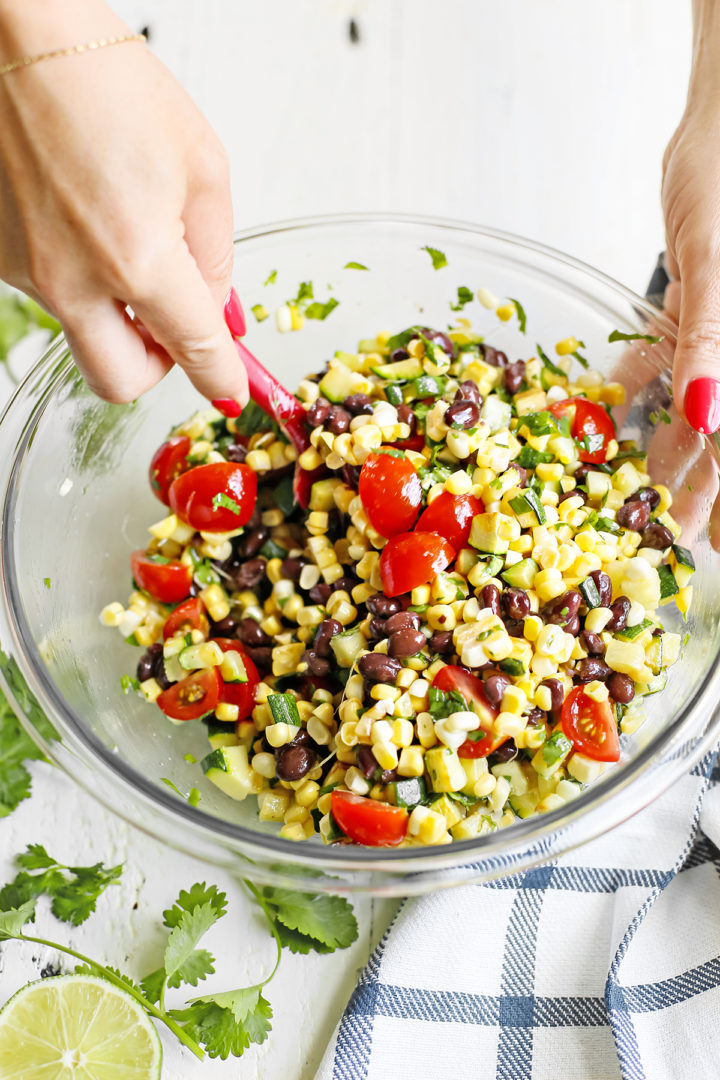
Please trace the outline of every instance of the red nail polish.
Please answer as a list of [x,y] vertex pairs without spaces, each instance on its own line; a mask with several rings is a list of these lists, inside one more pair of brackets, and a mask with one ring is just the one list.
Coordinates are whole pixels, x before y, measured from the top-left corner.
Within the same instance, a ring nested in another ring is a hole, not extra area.
[[234,288],[232,288],[226,300],[224,307],[224,314],[226,323],[231,333],[236,337],[243,337],[246,332],[246,321],[243,309],[239,298]]
[[686,417],[691,426],[701,433],[710,435],[720,428],[720,381],[710,377],[695,378],[689,383],[686,391],[684,405]]
[[212,405],[227,418],[236,418],[242,413],[242,406],[234,399],[230,398],[212,399]]

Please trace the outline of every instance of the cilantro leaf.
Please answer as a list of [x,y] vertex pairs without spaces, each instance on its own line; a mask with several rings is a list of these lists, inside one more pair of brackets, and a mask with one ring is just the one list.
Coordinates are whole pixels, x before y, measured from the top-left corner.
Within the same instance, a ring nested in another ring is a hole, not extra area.
[[235,429],[238,434],[250,436],[259,432],[270,431],[279,432],[279,428],[275,421],[269,417],[257,403],[250,400],[238,418],[234,420]]
[[463,695],[458,690],[444,691],[436,687],[431,686],[429,690],[429,704],[428,709],[434,719],[441,719],[459,711],[468,711],[470,707]]
[[56,862],[47,852],[43,845],[39,844],[32,844],[27,847],[25,852],[17,856],[15,861],[20,866],[28,870],[37,869],[45,869],[56,866]]
[[[184,980],[185,965],[189,964],[188,970],[195,975],[202,965],[204,958],[193,955],[197,944],[200,939],[220,917],[214,903],[209,901],[182,913],[177,925],[171,930],[165,951],[164,966],[170,983],[177,975],[178,981],[175,985]],[[209,970],[205,974],[212,972],[212,965]]]
[[[46,760],[42,751],[24,729],[4,695],[0,692],[0,818],[7,816],[16,808],[18,804],[31,794],[31,777],[24,763],[29,760]],[[28,688],[14,660],[0,651],[0,666],[21,710],[30,720],[33,726],[43,738],[49,740],[57,738],[57,734]]]
[[664,340],[664,336],[655,336],[648,334],[634,333],[626,333],[616,329],[612,331],[608,337],[608,342],[611,343],[618,341],[626,341],[643,340],[651,344],[655,344]]
[[[272,1009],[258,987],[229,993],[197,999],[184,1010],[173,1010],[171,1016],[179,1022],[184,1031],[205,1048],[211,1058],[219,1057],[224,1060],[231,1056],[241,1056],[251,1042],[261,1043],[265,1041],[271,1028]],[[228,1004],[218,1004],[218,999]]]
[[[580,363],[583,368],[587,370],[589,367],[589,362],[586,357],[581,354],[578,349],[570,354]],[[581,347],[584,347],[581,342]]]
[[511,302],[516,308],[518,320],[518,326],[521,333],[526,334],[527,320],[526,313],[521,303],[517,299],[509,298]]
[[472,290],[464,286],[459,286],[457,290],[457,304],[450,304],[450,309],[453,311],[460,311],[469,303],[473,301],[474,297]]
[[274,268],[269,274],[267,278],[263,284],[267,286],[275,283],[277,276],[278,271]]
[[[101,862],[88,867],[67,867],[54,861],[42,845],[30,845],[24,854],[17,857],[17,862],[25,868],[0,890],[0,907],[4,909],[15,907],[44,895],[52,898],[52,913],[61,920],[79,926],[95,909],[97,899],[108,885],[118,880],[122,871],[122,865],[106,868]],[[27,869],[41,871],[37,873],[30,873]]]
[[220,891],[216,885],[207,885],[203,882],[194,884],[190,890],[181,890],[178,898],[173,907],[163,912],[163,922],[166,927],[171,928],[178,926],[185,912],[191,912],[197,907],[210,904],[216,913],[217,920],[225,914],[227,903],[226,893]]
[[[298,932],[311,940],[314,949],[319,942],[322,951],[348,947],[358,936],[358,927],[351,905],[342,897],[318,894],[311,894],[267,885],[262,891],[262,897],[275,919],[290,930]],[[297,938],[292,938],[293,943],[297,944]]]
[[564,378],[566,375],[565,371],[553,362],[544,351],[540,345],[536,343],[536,349],[544,367],[557,376]]
[[140,985],[142,992],[152,1004],[156,1004],[160,1002],[164,989],[167,976],[164,968],[159,968],[142,979]]
[[351,261],[344,265],[344,269],[351,269],[355,270],[368,271],[369,269],[368,267],[358,262],[354,261]]
[[229,510],[236,515],[239,516],[242,512],[240,505],[233,499],[223,492],[221,492],[214,495],[212,499],[212,504],[213,508],[218,508],[222,507]]
[[18,907],[3,911],[0,911],[0,941],[19,937],[25,924],[34,916],[35,900],[29,900]]
[[424,245],[421,250],[427,251],[430,256],[434,270],[438,270],[448,265],[446,255],[441,251],[428,245]]
[[167,984],[169,988],[176,988],[185,983],[196,986],[199,981],[204,979],[215,972],[214,963],[214,957],[204,948],[190,952],[181,965],[172,975],[168,975]]
[[334,298],[330,298],[327,302],[323,303],[316,301],[310,304],[306,309],[304,313],[307,319],[324,320],[339,304],[338,300]]

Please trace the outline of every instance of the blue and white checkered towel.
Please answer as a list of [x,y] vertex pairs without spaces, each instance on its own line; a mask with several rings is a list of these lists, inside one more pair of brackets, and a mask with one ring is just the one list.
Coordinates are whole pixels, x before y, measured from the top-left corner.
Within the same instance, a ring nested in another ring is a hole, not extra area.
[[720,1071],[720,772],[709,758],[652,805],[608,835],[550,864],[485,885],[470,885],[407,901],[364,971],[323,1060],[318,1080],[703,1080],[719,1080]]

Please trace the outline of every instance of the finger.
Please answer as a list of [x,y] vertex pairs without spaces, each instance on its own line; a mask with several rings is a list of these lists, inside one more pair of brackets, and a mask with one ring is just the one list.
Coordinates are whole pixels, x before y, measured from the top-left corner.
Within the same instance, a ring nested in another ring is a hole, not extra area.
[[121,303],[108,299],[103,299],[81,309],[59,312],[59,317],[74,359],[92,391],[105,400],[116,403],[124,403],[134,400],[160,381],[172,366],[172,361],[163,350],[136,326]]
[[691,256],[683,260],[680,267],[681,289],[678,340],[675,352],[673,384],[675,401],[689,423],[698,431],[707,435],[720,428],[720,259],[693,251]]
[[152,287],[144,290],[142,296],[131,302],[132,307],[156,342],[164,348],[175,363],[183,368],[199,392],[211,400],[222,399],[244,405],[248,399],[247,376],[223,319],[222,308],[215,300],[185,242],[181,241],[155,273]]
[[233,252],[233,215],[231,194],[229,184],[217,182],[189,195],[183,214],[185,229],[185,241],[218,307],[222,309],[232,286]]

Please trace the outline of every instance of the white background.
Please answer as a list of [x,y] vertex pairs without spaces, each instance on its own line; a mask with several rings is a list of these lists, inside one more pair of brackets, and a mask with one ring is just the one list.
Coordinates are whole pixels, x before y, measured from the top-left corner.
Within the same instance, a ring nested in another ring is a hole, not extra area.
[[[642,292],[663,242],[659,187],[662,151],[683,109],[690,40],[688,0],[422,0],[125,0],[114,5],[135,28],[150,26],[152,47],[188,88],[224,140],[232,161],[235,216],[238,227],[305,214],[357,210],[398,210],[463,218],[516,232],[564,249]],[[111,817],[50,766],[33,766],[35,795],[0,825],[0,881],[9,879],[13,854],[38,841],[64,862],[126,861],[122,885],[109,890],[86,926],[73,933],[41,914],[39,928],[73,941],[74,946],[138,975],[161,963],[161,913],[180,889],[203,877],[229,888],[230,911],[211,944],[222,957],[213,983],[218,989],[257,981],[272,960],[272,941],[240,889],[221,874],[165,848]],[[166,1040],[164,1080],[312,1080],[324,1047],[371,946],[392,912],[392,905],[362,900],[355,904],[362,933],[353,949],[328,957],[285,957],[268,993],[276,1014],[271,1038],[238,1061],[197,1063]],[[12,943],[0,954],[0,1000],[39,972],[49,956]],[[349,19],[357,21],[361,41],[349,43]]]

